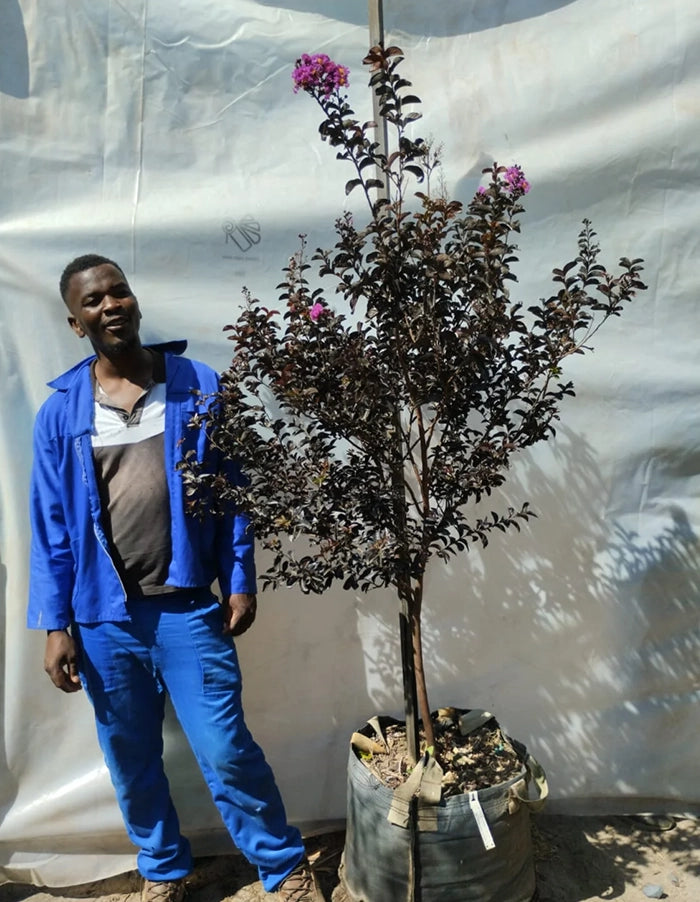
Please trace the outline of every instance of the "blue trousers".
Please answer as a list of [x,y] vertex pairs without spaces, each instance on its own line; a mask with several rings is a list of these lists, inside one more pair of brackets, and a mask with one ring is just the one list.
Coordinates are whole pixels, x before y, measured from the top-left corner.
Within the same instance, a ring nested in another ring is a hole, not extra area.
[[236,846],[258,870],[265,891],[274,890],[305,856],[300,832],[287,824],[285,810],[271,770],[245,724],[241,703],[241,678],[234,641],[222,633],[222,613],[218,602],[207,589],[131,601],[128,605],[131,622],[74,625],[74,632],[81,649],[81,678],[95,711],[98,739],[108,767],[129,836],[139,849],[137,862],[141,874],[151,880],[174,880],[185,876],[193,870],[189,843],[182,835],[163,766],[162,726],[166,691],[225,824]]

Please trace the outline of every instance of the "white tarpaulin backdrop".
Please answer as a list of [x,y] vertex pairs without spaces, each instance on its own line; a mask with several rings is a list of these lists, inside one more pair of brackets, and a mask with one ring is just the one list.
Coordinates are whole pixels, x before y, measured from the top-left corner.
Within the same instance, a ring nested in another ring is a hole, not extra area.
[[[415,132],[444,142],[445,178],[454,197],[468,201],[490,162],[521,163],[533,187],[526,200],[519,289],[525,302],[550,292],[549,271],[574,257],[580,220],[591,217],[610,265],[622,255],[645,257],[648,291],[597,337],[595,353],[570,363],[578,397],[566,404],[557,439],[522,457],[498,503],[529,501],[540,516],[521,533],[494,537],[489,547],[431,571],[426,626],[431,702],[494,710],[511,734],[525,741],[547,769],[555,811],[697,811],[700,804],[700,605],[700,451],[698,288],[700,281],[700,9],[696,0],[385,0],[386,40],[405,49],[404,72],[425,104]],[[223,369],[229,357],[223,326],[236,317],[243,284],[274,307],[281,268],[306,232],[312,247],[329,243],[351,173],[318,138],[319,111],[306,95],[293,96],[289,71],[300,52],[322,51],[351,68],[350,96],[362,120],[372,116],[361,60],[368,46],[366,0],[2,0],[0,7],[0,381],[0,593],[3,633],[2,743],[0,747],[0,879],[68,884],[127,869],[134,863],[95,740],[87,699],[57,693],[41,670],[44,635],[24,630],[29,532],[26,507],[33,419],[50,379],[90,351],[69,331],[56,286],[62,266],[75,255],[93,250],[119,260],[141,301],[146,339],[189,337],[191,354]],[[240,642],[248,720],[276,770],[291,819],[310,830],[343,818],[347,745],[350,732],[375,712],[401,713],[395,602],[389,592],[362,596],[337,589],[318,599],[289,590],[262,595],[258,623]],[[226,849],[216,812],[173,720],[168,725],[167,763],[181,818],[198,854]]]

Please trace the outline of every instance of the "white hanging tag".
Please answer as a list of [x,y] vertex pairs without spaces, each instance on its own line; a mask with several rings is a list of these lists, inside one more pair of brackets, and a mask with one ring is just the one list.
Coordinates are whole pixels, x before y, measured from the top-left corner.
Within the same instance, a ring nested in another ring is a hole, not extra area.
[[469,798],[470,807],[474,815],[477,826],[483,843],[486,850],[491,850],[495,848],[495,843],[479,800],[477,791],[469,791]]

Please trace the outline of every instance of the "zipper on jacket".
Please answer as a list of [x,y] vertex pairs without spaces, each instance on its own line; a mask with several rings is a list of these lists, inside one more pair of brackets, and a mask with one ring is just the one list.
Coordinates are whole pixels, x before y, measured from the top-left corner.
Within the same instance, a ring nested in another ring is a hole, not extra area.
[[125,606],[128,597],[121,577],[115,565],[108,548],[103,543],[99,533],[97,525],[93,519],[93,530],[99,545],[108,558],[123,593]]

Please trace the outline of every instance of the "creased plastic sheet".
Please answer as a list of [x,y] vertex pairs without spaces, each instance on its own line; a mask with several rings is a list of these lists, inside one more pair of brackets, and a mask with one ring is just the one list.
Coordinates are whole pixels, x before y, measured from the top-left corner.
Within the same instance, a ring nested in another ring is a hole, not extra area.
[[[488,708],[538,756],[548,772],[555,811],[697,811],[700,800],[700,636],[698,628],[700,493],[698,367],[700,27],[697,1],[548,0],[385,0],[386,40],[404,47],[406,74],[423,100],[425,117],[415,129],[444,143],[445,179],[458,199],[469,199],[486,164],[519,162],[533,186],[524,223],[519,288],[524,302],[549,292],[548,272],[574,256],[580,220],[591,217],[609,263],[624,255],[645,257],[649,291],[597,336],[595,353],[568,366],[579,396],[566,404],[556,440],[522,457],[494,506],[529,500],[540,517],[527,527],[430,573],[425,631],[432,703]],[[0,468],[0,580],[3,634],[2,743],[0,747],[0,879],[62,885],[129,869],[134,863],[98,750],[86,698],[58,694],[42,672],[43,635],[24,630],[29,532],[26,511],[33,419],[50,379],[90,350],[69,331],[57,292],[57,276],[70,257],[92,250],[120,260],[141,301],[146,339],[188,337],[192,354],[225,368],[229,349],[221,327],[236,317],[243,284],[274,307],[280,271],[304,231],[312,248],[332,241],[332,222],[345,206],[344,181],[352,175],[317,136],[318,110],[308,98],[291,92],[290,68],[301,51],[324,51],[351,68],[351,98],[363,120],[372,118],[361,59],[368,45],[367,6],[360,0],[266,2],[203,0],[4,0],[0,9],[0,231]],[[401,712],[395,603],[390,592],[361,596],[335,589],[319,599],[288,590],[264,594],[256,627],[240,641],[248,721],[276,770],[291,819],[308,831],[330,825],[343,817],[348,736],[371,714]],[[167,728],[167,764],[181,819],[199,854],[231,849],[183,739],[171,718]]]

